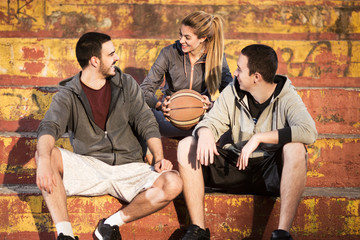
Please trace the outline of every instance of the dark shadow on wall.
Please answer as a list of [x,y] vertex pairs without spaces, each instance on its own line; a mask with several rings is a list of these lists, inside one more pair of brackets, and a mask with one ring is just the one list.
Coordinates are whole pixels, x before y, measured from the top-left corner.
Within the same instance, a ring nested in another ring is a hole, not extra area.
[[147,74],[147,72],[149,71],[142,68],[128,67],[124,69],[124,72],[131,75],[137,82],[139,84],[141,84],[145,78]]
[[[4,186],[7,187],[17,193],[19,200],[28,205],[32,215],[36,228],[38,236],[40,240],[56,239],[55,232],[51,231],[48,226],[52,226],[52,220],[49,212],[39,190],[36,186],[36,168],[30,168],[34,164],[30,162],[34,158],[36,147],[36,136],[35,132],[39,122],[33,119],[32,115],[19,120],[19,126],[16,132],[17,139],[9,153],[7,164],[3,182]],[[13,209],[24,209],[14,207]],[[41,201],[36,200],[40,197]]]
[[[253,215],[251,227],[251,232],[249,236],[242,239],[247,240],[252,240],[267,239],[271,236],[264,236],[265,231],[267,227],[269,219],[273,210],[276,201],[276,197],[266,196],[259,196],[255,195],[254,198]],[[175,240],[180,239],[186,233],[187,227],[191,222],[188,210],[186,204],[185,199],[181,193],[174,201],[174,205],[178,218],[180,228],[176,229],[169,238],[169,240]],[[206,189],[206,193],[215,193],[210,189]],[[241,228],[241,226],[238,227]]]
[[245,240],[249,240],[268,239],[271,237],[269,236],[264,236],[264,233],[273,209],[276,201],[276,197],[264,196],[259,196],[255,195],[254,198],[254,212],[253,217],[252,228],[250,236],[243,238]]

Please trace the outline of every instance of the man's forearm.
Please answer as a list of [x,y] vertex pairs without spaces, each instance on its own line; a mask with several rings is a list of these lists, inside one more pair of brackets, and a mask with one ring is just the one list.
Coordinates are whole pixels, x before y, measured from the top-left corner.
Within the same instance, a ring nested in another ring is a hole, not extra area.
[[52,150],[55,146],[55,139],[53,136],[49,135],[42,135],[38,140],[37,146],[37,150],[38,158],[41,159],[50,159],[50,155]]
[[153,138],[148,139],[147,142],[148,147],[150,150],[153,156],[152,162],[150,162],[148,163],[152,165],[154,164],[158,161],[162,160],[164,157],[163,153],[163,149],[161,139],[153,137]]
[[277,130],[274,130],[274,131],[259,133],[256,134],[252,137],[255,137],[260,145],[260,143],[274,144],[278,144],[279,142],[279,135]]

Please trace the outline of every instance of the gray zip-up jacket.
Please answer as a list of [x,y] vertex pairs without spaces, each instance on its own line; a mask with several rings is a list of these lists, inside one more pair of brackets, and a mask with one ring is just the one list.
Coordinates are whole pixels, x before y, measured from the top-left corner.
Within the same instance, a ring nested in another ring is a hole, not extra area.
[[[212,132],[216,141],[227,131],[231,129],[234,144],[224,146],[239,154],[242,148],[255,133],[272,131],[290,127],[291,131],[291,142],[300,142],[306,144],[311,144],[317,139],[317,133],[315,123],[308,111],[305,105],[288,78],[280,75],[276,75],[276,81],[285,81],[284,85],[280,93],[272,99],[270,103],[263,111],[255,124],[250,114],[248,104],[247,97],[243,91],[239,89],[239,84],[236,80],[226,88],[222,92],[212,108],[197,125],[193,132],[195,137],[197,129],[204,127],[208,127]],[[260,144],[251,157],[255,157],[267,155],[266,152],[273,152],[281,148],[281,144]]]
[[[174,44],[168,46],[162,49],[157,59],[148,73],[142,84],[140,85],[144,93],[147,104],[153,109],[158,101],[158,99],[155,94],[157,90],[163,82],[165,76],[167,87],[165,94],[168,95],[172,95],[173,93],[183,89],[189,89],[191,80],[193,78],[192,89],[204,95],[209,95],[205,83],[205,65],[206,55],[204,55],[196,62],[192,68],[188,54],[186,54],[182,51],[180,43],[178,39]],[[222,80],[219,89],[220,92],[233,80],[224,54],[222,70]]]
[[80,79],[81,72],[73,77],[65,80],[60,83],[59,92],[54,95],[49,109],[45,115],[38,128],[38,138],[45,134],[52,135],[56,140],[60,137],[67,131],[75,153],[83,155],[92,156],[111,165],[118,165],[133,162],[142,162],[142,149],[136,136],[140,136],[146,140],[152,137],[161,138],[158,125],[153,114],[145,101],[141,90],[138,84],[130,75],[122,73],[120,69],[116,68],[116,75],[108,79],[111,83],[111,101],[105,131],[95,124],[91,107],[81,86]]

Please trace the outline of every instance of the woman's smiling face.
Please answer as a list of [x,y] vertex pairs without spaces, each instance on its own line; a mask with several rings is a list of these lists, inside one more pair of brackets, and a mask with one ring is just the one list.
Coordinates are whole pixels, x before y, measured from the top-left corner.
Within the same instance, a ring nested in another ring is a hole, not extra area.
[[182,50],[184,53],[188,53],[192,52],[198,48],[200,47],[201,49],[201,42],[202,42],[206,39],[199,39],[197,35],[195,35],[194,30],[194,29],[190,27],[185,25],[181,25],[179,36],[180,38],[180,42],[182,46]]

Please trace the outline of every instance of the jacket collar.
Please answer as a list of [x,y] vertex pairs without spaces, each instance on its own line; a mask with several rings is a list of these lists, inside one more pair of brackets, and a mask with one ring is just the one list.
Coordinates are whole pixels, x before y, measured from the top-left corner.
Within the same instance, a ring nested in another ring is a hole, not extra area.
[[[279,83],[283,85],[282,89],[278,93],[278,94],[273,97],[276,98],[284,94],[289,91],[290,88],[292,87],[290,79],[283,75],[276,75],[274,81],[276,82],[274,83]],[[232,87],[234,94],[237,100],[240,101],[244,98],[246,94],[245,91],[241,90],[240,87],[239,83],[234,77],[234,83]]]
[[[82,89],[80,79],[82,72],[81,70],[79,73],[72,77],[64,80],[59,83],[61,89],[62,87],[72,91],[73,92],[78,95],[80,95],[83,90]],[[123,75],[122,71],[117,67],[115,65],[115,75],[108,78],[112,83],[112,84],[121,88],[123,87],[123,84],[121,80]]]

